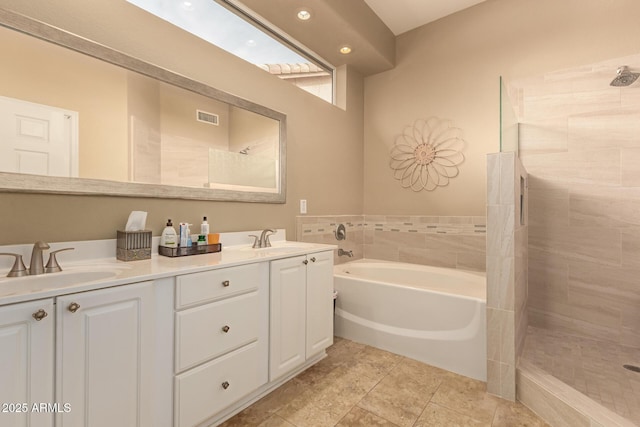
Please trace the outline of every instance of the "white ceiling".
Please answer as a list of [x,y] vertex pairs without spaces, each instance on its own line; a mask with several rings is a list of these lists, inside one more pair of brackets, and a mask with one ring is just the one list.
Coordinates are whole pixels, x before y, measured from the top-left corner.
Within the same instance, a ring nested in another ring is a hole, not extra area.
[[405,32],[482,2],[486,0],[364,0],[368,5],[381,19],[391,30],[396,36]]

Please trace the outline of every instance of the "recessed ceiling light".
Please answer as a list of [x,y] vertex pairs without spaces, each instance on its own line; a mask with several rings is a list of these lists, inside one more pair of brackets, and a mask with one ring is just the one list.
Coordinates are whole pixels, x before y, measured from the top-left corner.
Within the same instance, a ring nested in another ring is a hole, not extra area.
[[311,11],[306,9],[302,9],[297,12],[297,18],[303,21],[306,21],[310,19],[311,17]]
[[352,49],[351,47],[347,45],[344,45],[340,47],[339,52],[342,54],[346,54],[344,55],[351,53]]
[[254,47],[258,44],[257,43],[255,40],[251,39],[250,39],[246,41],[246,45],[250,47]]
[[190,11],[194,10],[194,6],[192,2],[188,0],[186,0],[182,2],[182,6],[185,10]]

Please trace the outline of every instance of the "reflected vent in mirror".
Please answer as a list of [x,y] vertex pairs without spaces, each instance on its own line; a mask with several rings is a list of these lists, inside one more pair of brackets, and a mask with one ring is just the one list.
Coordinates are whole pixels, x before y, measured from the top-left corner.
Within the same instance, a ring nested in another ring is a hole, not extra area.
[[200,122],[207,123],[209,124],[218,126],[219,124],[219,116],[215,114],[207,112],[201,110],[197,110],[197,120]]

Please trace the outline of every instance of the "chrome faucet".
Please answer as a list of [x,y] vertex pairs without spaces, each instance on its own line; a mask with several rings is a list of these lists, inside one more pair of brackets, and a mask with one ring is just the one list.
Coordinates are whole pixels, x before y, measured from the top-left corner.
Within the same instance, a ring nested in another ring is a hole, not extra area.
[[338,256],[344,256],[353,257],[353,252],[352,250],[346,251],[341,248],[339,248],[338,251]]
[[7,277],[20,277],[30,275],[40,275],[46,273],[60,272],[62,270],[56,258],[56,254],[63,251],[73,250],[75,248],[65,248],[50,252],[49,259],[45,267],[43,260],[43,251],[51,248],[48,244],[42,241],[38,241],[33,246],[30,265],[28,269],[25,266],[21,254],[9,253],[0,253],[0,255],[6,255],[15,257],[14,265],[13,266],[7,275]]
[[43,255],[42,251],[51,248],[48,244],[42,241],[39,241],[34,244],[32,251],[31,260],[29,268],[29,275],[38,275],[46,273],[44,269]]
[[270,235],[274,234],[277,232],[274,230],[270,229],[266,229],[262,231],[260,238],[260,244],[262,248],[267,247],[271,247],[271,244],[269,239]]
[[270,229],[266,229],[261,232],[260,237],[253,235],[249,235],[249,237],[254,237],[254,242],[251,248],[261,248],[272,247],[269,239],[270,235],[275,234],[277,231]]

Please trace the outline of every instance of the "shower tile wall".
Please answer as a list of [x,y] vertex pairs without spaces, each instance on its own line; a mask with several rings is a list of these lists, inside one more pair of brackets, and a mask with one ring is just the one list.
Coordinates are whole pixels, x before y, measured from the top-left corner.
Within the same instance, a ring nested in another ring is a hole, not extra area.
[[529,282],[529,322],[535,326],[633,347],[640,347],[640,190],[640,84],[619,88],[609,86],[618,66],[626,64],[633,68],[640,68],[640,54],[515,82],[509,88],[515,102],[520,123],[520,157],[530,175]]
[[[336,257],[336,264],[360,258],[368,258],[479,271],[485,271],[486,248],[486,218],[470,216],[403,216],[362,215],[358,216],[297,216],[297,241],[337,244],[341,249],[353,250],[354,258]],[[345,224],[347,231],[347,240],[337,241],[334,236],[335,227],[341,223]]]
[[527,207],[528,203],[527,182],[527,173],[514,152],[491,154],[487,155],[487,193],[488,197],[487,212],[487,351],[487,392],[515,401],[516,366],[524,344],[528,323],[526,308],[527,307],[528,229]]

